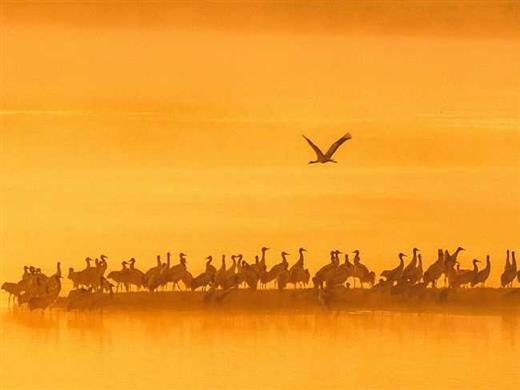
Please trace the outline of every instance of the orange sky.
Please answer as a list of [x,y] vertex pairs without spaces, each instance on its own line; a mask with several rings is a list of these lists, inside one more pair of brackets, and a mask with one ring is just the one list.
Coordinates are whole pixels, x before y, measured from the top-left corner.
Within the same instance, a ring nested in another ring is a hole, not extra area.
[[[438,246],[467,246],[462,265],[468,267],[471,259],[491,254],[496,266],[493,279],[503,265],[505,248],[519,248],[520,214],[520,12],[518,3],[381,2],[337,4],[326,2],[248,3],[58,4],[6,2],[2,4],[0,70],[2,155],[0,279],[17,279],[23,264],[38,264],[50,271],[57,258],[78,268],[86,255],[108,254],[113,268],[124,257],[135,256],[143,267],[153,264],[155,253],[186,251],[191,270],[200,270],[204,254],[241,251],[250,259],[264,243],[273,247],[272,262],[283,248],[294,254],[299,245],[308,247],[311,270],[326,261],[329,248],[362,249],[366,262],[378,270],[396,263],[396,253],[417,246],[424,249],[424,261],[429,265]],[[336,155],[341,164],[306,166],[313,154],[300,136],[303,132],[324,147],[348,129],[354,135]]]

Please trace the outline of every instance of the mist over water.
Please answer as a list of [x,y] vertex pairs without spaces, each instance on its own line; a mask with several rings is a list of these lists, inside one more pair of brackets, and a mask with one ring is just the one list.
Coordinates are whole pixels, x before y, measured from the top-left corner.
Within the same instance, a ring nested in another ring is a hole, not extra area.
[[[263,244],[274,248],[268,263],[278,261],[282,249],[292,253],[301,245],[309,249],[309,268],[320,268],[332,247],[350,251],[360,248],[367,263],[376,270],[393,267],[398,251],[408,252],[415,246],[423,250],[425,265],[434,261],[437,248],[469,248],[461,259],[463,268],[490,253],[494,269],[489,282],[496,286],[507,248],[517,248],[520,225],[520,149],[518,11],[517,2],[454,5],[446,2],[409,3],[361,2],[310,4],[301,1],[283,5],[277,2],[185,3],[65,4],[7,4],[5,22],[0,27],[6,55],[1,58],[3,100],[0,109],[2,137],[0,204],[0,280],[18,280],[23,266],[31,263],[48,272],[60,259],[65,267],[79,267],[86,256],[109,255],[109,269],[117,268],[123,258],[136,257],[141,268],[151,267],[158,252],[187,252],[190,271],[202,270],[205,256],[240,252],[250,262]],[[307,163],[314,156],[302,133],[324,148],[348,130],[353,136],[336,154],[337,164],[310,167]]]

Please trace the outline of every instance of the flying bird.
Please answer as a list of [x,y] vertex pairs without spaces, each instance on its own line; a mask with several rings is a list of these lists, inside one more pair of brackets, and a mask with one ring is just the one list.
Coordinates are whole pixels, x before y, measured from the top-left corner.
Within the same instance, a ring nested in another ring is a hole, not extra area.
[[330,162],[337,163],[337,161],[332,159],[332,157],[338,148],[346,141],[352,138],[351,133],[347,133],[331,145],[326,153],[323,153],[318,146],[317,146],[308,138],[304,134],[303,136],[308,143],[312,148],[316,154],[317,159],[309,162],[309,164],[318,163],[325,163]]

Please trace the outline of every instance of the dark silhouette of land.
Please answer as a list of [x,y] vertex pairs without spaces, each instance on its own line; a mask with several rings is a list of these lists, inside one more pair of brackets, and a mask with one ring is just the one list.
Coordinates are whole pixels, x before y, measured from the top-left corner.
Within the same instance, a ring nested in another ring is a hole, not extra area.
[[258,311],[266,312],[287,311],[309,312],[317,310],[385,310],[425,312],[496,313],[520,315],[520,288],[509,289],[489,288],[463,289],[434,288],[378,289],[356,289],[341,287],[332,289],[318,290],[313,288],[301,289],[293,289],[281,291],[272,289],[268,290],[235,289],[202,291],[160,291],[153,294],[144,291],[98,296],[94,295],[80,303],[68,297],[60,297],[53,307],[71,310],[79,309],[88,310],[128,310],[132,311],[153,310],[165,310],[180,311],[215,310]]

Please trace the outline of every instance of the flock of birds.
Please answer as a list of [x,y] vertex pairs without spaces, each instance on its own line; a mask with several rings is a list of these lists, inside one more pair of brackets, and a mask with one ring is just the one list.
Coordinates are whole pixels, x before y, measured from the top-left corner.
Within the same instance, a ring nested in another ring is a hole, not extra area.
[[[171,265],[171,256],[168,251],[164,262],[158,254],[156,265],[145,272],[137,269],[135,257],[123,262],[120,270],[112,271],[107,274],[107,257],[103,255],[96,259],[86,258],[86,267],[78,272],[69,267],[68,278],[72,283],[73,287],[68,296],[69,308],[80,307],[86,300],[92,304],[103,296],[123,288],[127,291],[144,289],[150,292],[179,288],[208,290],[206,294],[219,290],[228,291],[239,288],[267,288],[271,285],[280,290],[284,290],[290,283],[295,288],[306,288],[311,281],[310,271],[305,267],[305,249],[300,247],[297,261],[290,267],[288,260],[289,253],[281,251],[281,261],[268,268],[266,259],[267,247],[263,247],[254,262],[248,263],[241,254],[231,256],[231,264],[226,264],[226,255],[222,255],[219,269],[212,265],[213,259],[211,255],[206,258],[205,271],[195,276],[188,272],[186,254],[180,252],[178,264]],[[319,269],[312,279],[313,287],[319,291],[351,287],[350,279],[356,288],[356,281],[362,289],[367,284],[374,289],[395,289],[412,287],[416,289],[424,289],[437,286],[439,279],[444,278],[444,286],[450,288],[483,286],[490,275],[491,269],[490,256],[486,256],[486,267],[478,269],[479,260],[474,259],[472,269],[462,269],[458,260],[459,253],[465,249],[459,247],[451,253],[447,250],[439,249],[437,260],[423,272],[423,262],[419,249],[413,248],[411,261],[405,265],[405,253],[399,253],[399,263],[395,268],[382,271],[376,284],[376,273],[361,262],[360,250],[354,250],[352,262],[348,253],[344,253],[344,261],[340,260],[341,251],[335,250],[330,251],[330,262]],[[40,268],[25,266],[22,278],[18,283],[5,282],[1,288],[9,293],[9,299],[16,299],[19,305],[27,304],[30,310],[49,308],[57,299],[62,288],[62,275],[60,262],[58,262],[56,272],[50,276],[45,275]],[[512,287],[515,279],[520,283],[520,272],[517,268],[515,252],[507,250],[504,270],[501,276],[501,287]]]
[[[137,269],[135,257],[122,262],[122,269],[107,273],[107,257],[103,255],[96,259],[86,258],[86,267],[78,272],[69,267],[68,276],[73,286],[68,296],[68,308],[81,307],[86,302],[94,303],[106,293],[113,294],[114,286],[116,291],[123,288],[127,291],[144,289],[151,292],[177,288],[208,290],[206,296],[220,290],[226,292],[239,288],[267,288],[270,284],[281,291],[291,284],[296,288],[306,288],[311,280],[311,274],[304,264],[305,248],[300,248],[298,260],[290,267],[287,259],[290,253],[281,252],[281,261],[268,269],[266,259],[267,247],[263,247],[254,262],[248,263],[241,254],[231,256],[231,264],[229,268],[224,254],[219,269],[212,265],[212,256],[206,257],[205,271],[194,277],[188,270],[185,253],[179,253],[179,262],[172,266],[170,252],[166,256],[166,262],[157,255],[157,264],[145,272]],[[351,262],[348,253],[344,253],[344,261],[340,260],[341,251],[335,250],[330,251],[330,262],[319,269],[312,279],[313,286],[319,293],[339,287],[350,288],[352,284],[347,280],[352,279],[353,287],[357,281],[362,289],[365,284],[382,291],[412,288],[419,292],[430,286],[435,288],[439,279],[444,276],[444,286],[450,288],[484,285],[491,272],[490,256],[486,257],[486,267],[478,269],[479,260],[474,259],[472,269],[461,269],[457,257],[464,248],[458,247],[453,253],[439,248],[437,260],[423,272],[422,257],[417,248],[413,248],[412,260],[405,266],[405,253],[399,253],[399,264],[395,268],[382,271],[376,284],[376,273],[362,263],[359,250],[352,252],[354,256]],[[1,288],[9,293],[9,300],[17,299],[19,305],[27,304],[31,310],[50,307],[57,299],[62,288],[62,272],[58,261],[56,272],[50,276],[45,275],[40,268],[25,265],[22,279],[15,283],[5,282]],[[346,133],[330,146],[325,153],[307,137],[303,136],[316,155],[316,159],[308,164],[336,162],[332,157],[343,143],[352,138],[351,133]],[[511,287],[516,277],[520,283],[520,272],[517,268],[515,252],[507,250],[504,270],[501,276],[501,287]]]

